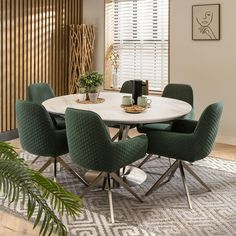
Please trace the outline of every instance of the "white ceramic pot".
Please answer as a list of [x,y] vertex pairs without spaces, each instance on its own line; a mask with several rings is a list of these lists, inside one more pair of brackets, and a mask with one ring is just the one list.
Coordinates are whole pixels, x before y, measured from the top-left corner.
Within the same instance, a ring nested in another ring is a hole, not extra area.
[[88,93],[89,97],[89,100],[92,102],[96,102],[99,94],[97,93]]
[[79,101],[85,101],[86,99],[86,93],[78,93],[78,97]]

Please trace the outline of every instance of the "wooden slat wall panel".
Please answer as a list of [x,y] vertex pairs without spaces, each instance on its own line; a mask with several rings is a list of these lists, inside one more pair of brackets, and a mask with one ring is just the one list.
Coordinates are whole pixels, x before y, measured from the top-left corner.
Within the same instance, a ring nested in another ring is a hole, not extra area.
[[30,84],[40,82],[45,82],[50,84],[54,90],[56,95],[60,95],[67,94],[68,90],[67,78],[68,72],[69,24],[79,24],[81,17],[81,0],[0,0],[0,132],[8,131],[17,128],[15,116],[15,101],[18,99],[26,99],[27,88]]

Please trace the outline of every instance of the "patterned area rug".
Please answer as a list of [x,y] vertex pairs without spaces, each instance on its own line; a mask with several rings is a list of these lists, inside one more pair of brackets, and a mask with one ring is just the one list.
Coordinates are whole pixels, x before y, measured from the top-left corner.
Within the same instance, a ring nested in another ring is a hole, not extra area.
[[[207,185],[211,188],[212,192],[206,192],[202,186],[186,172],[187,181],[191,196],[193,206],[193,210],[189,210],[187,201],[179,171],[177,171],[174,177],[171,181],[144,199],[144,203],[140,203],[123,188],[113,190],[113,201],[115,218],[116,224],[110,224],[110,216],[107,192],[100,189],[96,189],[88,193],[84,199],[84,209],[78,220],[73,221],[64,216],[63,221],[67,226],[71,236],[101,236],[105,235],[112,236],[134,236],[179,235],[183,236],[196,235],[236,235],[236,162],[207,157],[203,160],[196,162],[191,167],[203,180]],[[141,185],[133,188],[139,195],[144,196],[145,193],[168,167],[170,162],[165,158],[154,158],[143,166],[148,176],[146,181]],[[81,193],[84,187],[79,181],[66,171],[62,169],[58,172],[58,182],[71,191],[77,194]],[[0,197],[0,202],[1,208],[8,209],[8,211],[14,211],[21,215],[25,216],[25,209],[21,209],[19,205],[12,204],[9,209],[4,199]],[[32,161],[34,157],[22,151],[21,156],[28,161]],[[42,165],[45,159],[41,158],[33,167],[38,167]],[[51,166],[44,173],[51,178],[52,175]],[[78,171],[83,172],[83,171],[74,166]],[[63,157],[69,161],[69,157]]]

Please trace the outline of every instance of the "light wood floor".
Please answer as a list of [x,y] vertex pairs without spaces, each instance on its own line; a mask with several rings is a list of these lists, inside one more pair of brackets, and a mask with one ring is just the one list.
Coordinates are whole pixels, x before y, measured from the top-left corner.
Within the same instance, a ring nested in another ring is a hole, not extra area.
[[[9,214],[5,212],[0,212],[0,235],[9,236],[34,236],[39,235],[39,230],[37,227],[34,231],[32,228],[33,227],[32,223],[28,222],[24,220]],[[215,144],[214,149],[211,154],[211,156],[229,160],[236,160],[236,146],[221,144],[216,143],[218,144]],[[21,147],[18,139],[16,140],[12,140],[10,143],[15,147],[17,152],[21,151]],[[136,130],[131,130],[130,132],[130,136],[135,136],[138,134]],[[117,131],[114,129],[110,129],[111,134],[113,134]]]

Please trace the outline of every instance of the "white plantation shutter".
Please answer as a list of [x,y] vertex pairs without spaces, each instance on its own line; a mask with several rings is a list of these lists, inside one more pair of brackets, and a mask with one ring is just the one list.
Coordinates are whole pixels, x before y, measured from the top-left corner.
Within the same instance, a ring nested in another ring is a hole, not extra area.
[[134,79],[149,80],[149,90],[162,91],[164,87],[168,82],[168,4],[168,0],[111,0],[106,3],[106,44],[108,48],[112,43],[119,56],[118,81],[118,85],[121,86],[124,81]]

